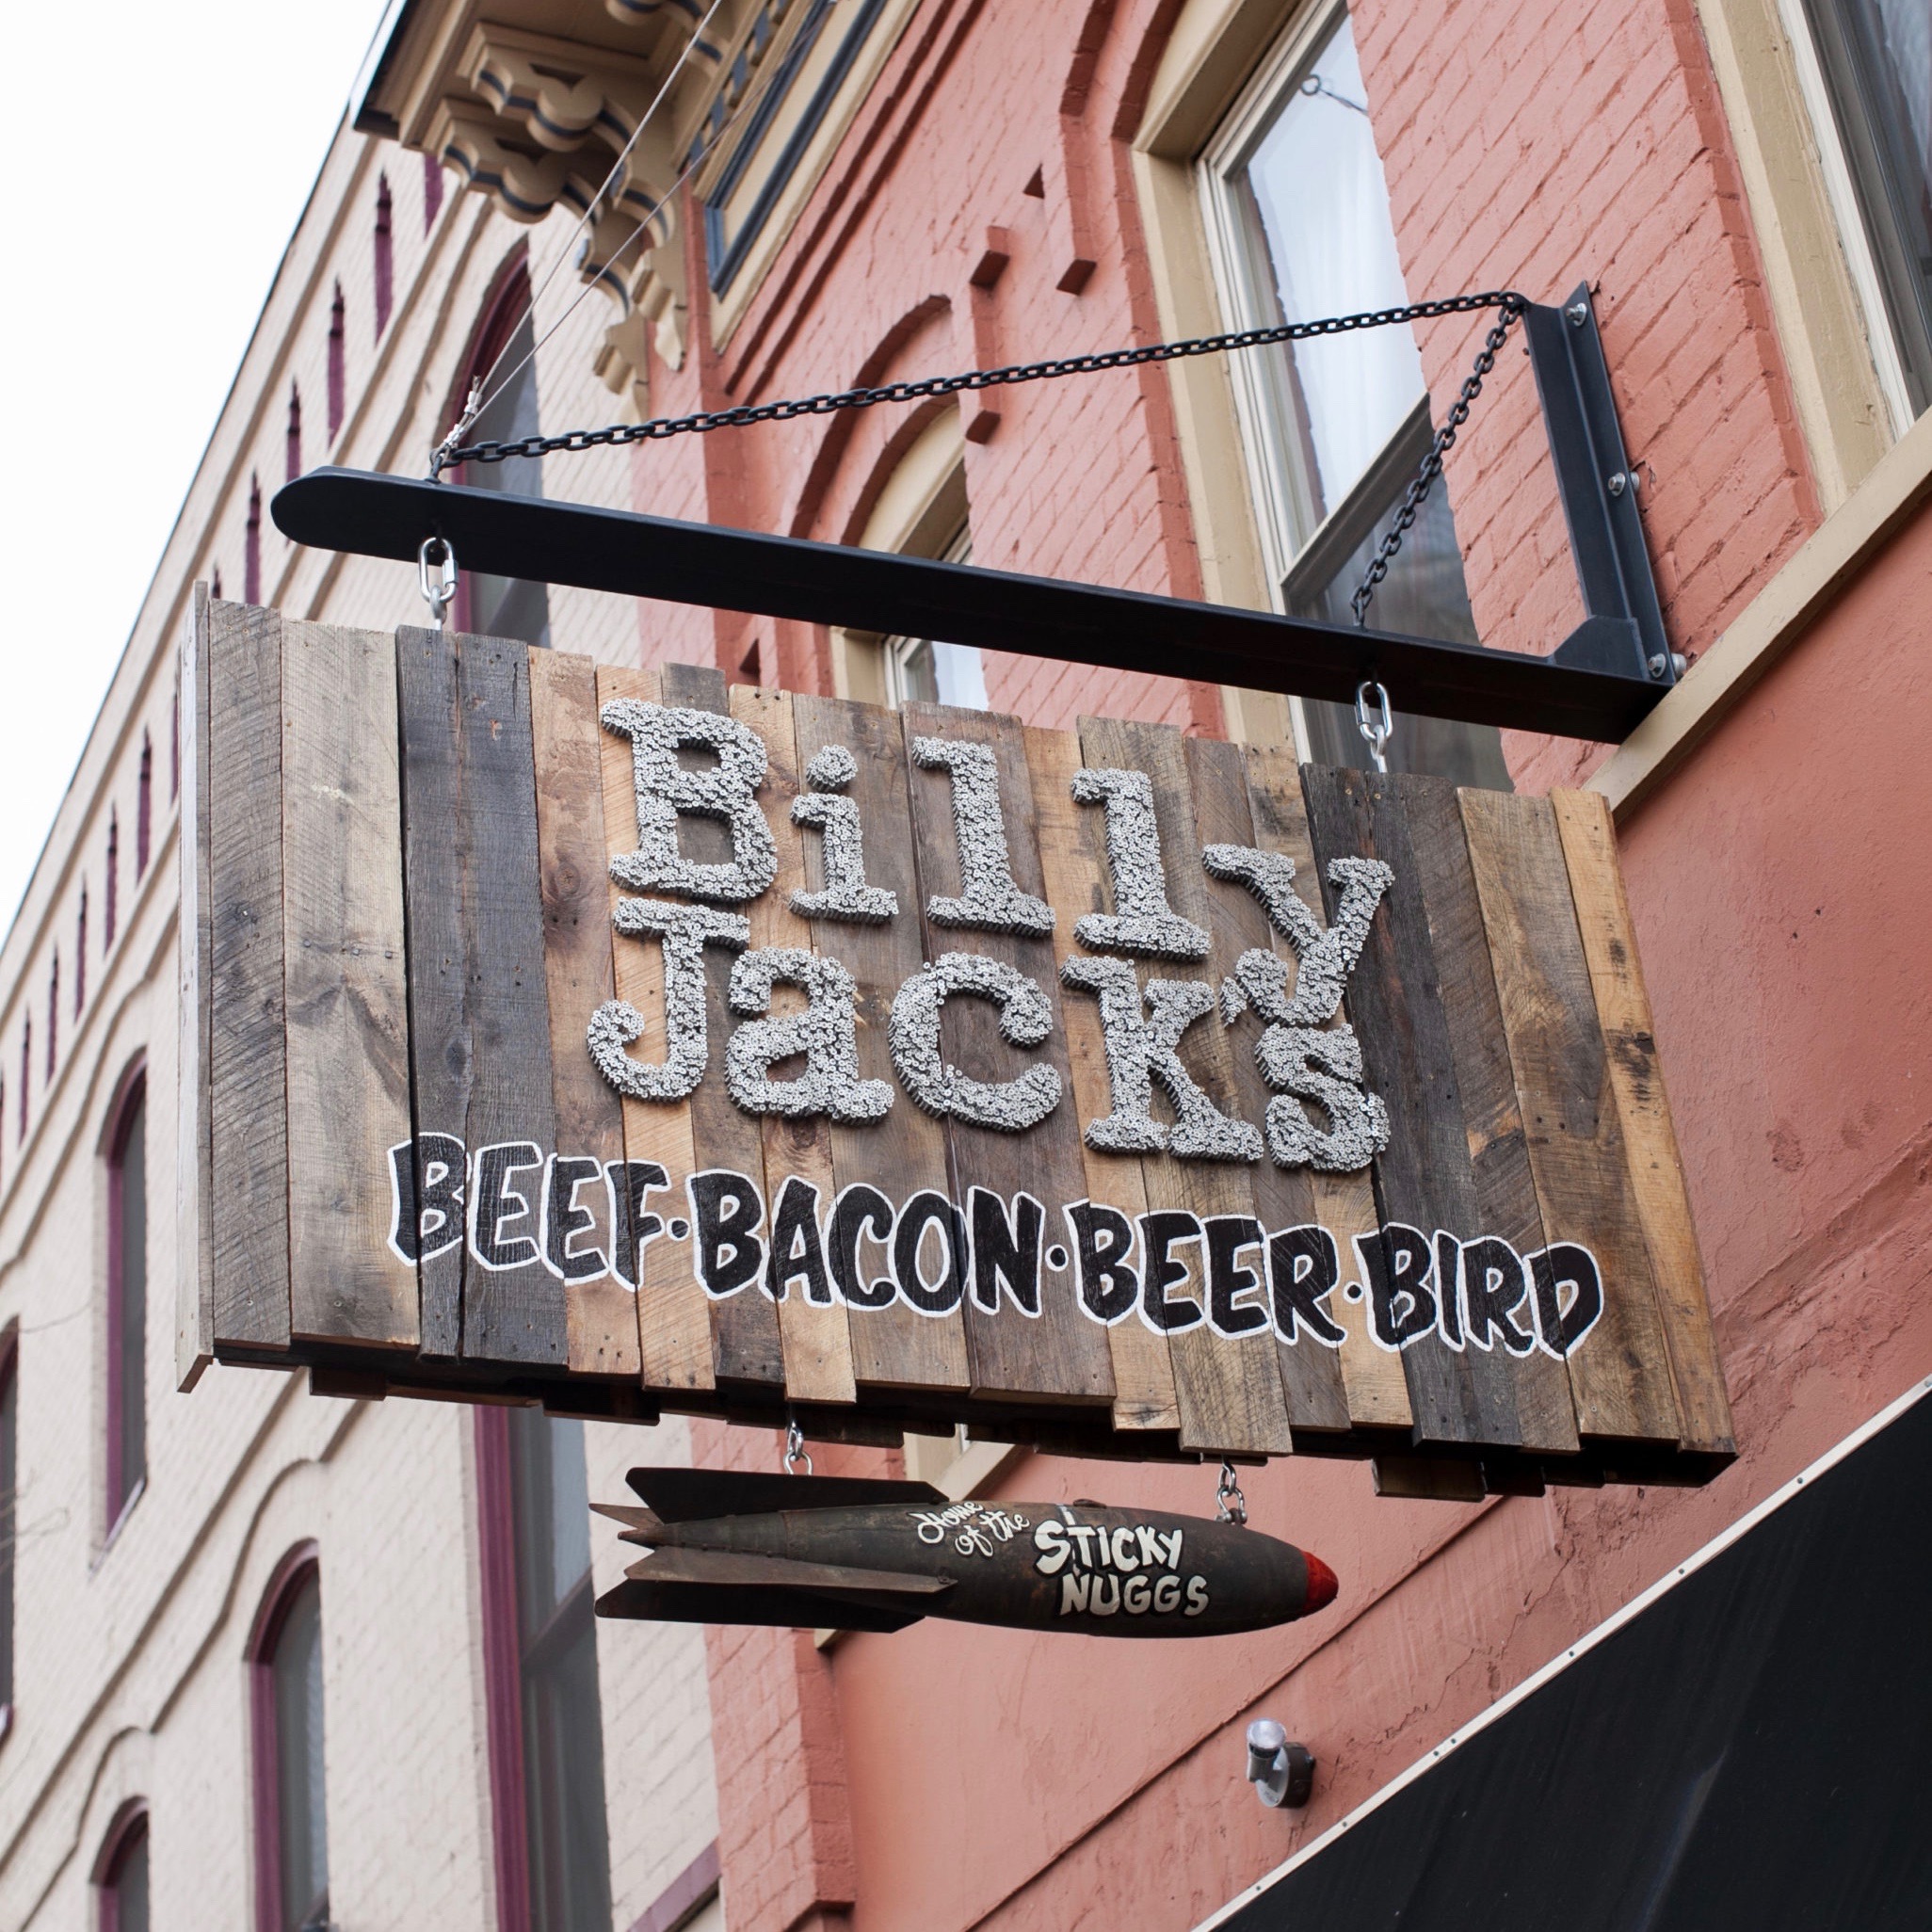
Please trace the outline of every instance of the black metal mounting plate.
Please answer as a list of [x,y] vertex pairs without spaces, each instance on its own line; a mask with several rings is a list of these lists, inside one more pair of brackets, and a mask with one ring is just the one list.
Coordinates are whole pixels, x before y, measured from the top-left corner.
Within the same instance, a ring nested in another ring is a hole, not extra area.
[[[894,636],[911,636],[1122,671],[1186,678],[1349,703],[1362,679],[1379,679],[1400,711],[1579,739],[1619,743],[1663,695],[1664,684],[1630,670],[1338,626],[1261,612],[398,476],[325,467],[287,484],[272,500],[273,520],[286,538],[308,546],[414,563],[426,539],[446,539],[460,566],[512,577]],[[1586,631],[1617,620],[1597,616]]]

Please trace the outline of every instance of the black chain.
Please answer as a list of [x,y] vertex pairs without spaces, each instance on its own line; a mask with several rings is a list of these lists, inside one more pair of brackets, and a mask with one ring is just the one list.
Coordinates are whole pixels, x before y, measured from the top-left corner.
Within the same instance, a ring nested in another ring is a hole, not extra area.
[[1434,483],[1442,473],[1443,462],[1494,364],[1511,329],[1528,306],[1521,297],[1506,295],[1496,298],[1502,310],[1461,388],[1457,401],[1437,433],[1415,478],[1409,484],[1402,505],[1350,601],[1356,626],[1364,627],[1369,605]]
[[466,462],[491,463],[661,440],[682,435],[918,400],[1304,340],[1491,309],[1501,312],[1432,446],[1352,601],[1356,622],[1363,625],[1369,604],[1435,480],[1511,329],[1529,305],[1521,294],[1504,290],[1429,300],[1402,307],[902,382],[563,434],[439,447],[431,458],[432,481],[446,469]]

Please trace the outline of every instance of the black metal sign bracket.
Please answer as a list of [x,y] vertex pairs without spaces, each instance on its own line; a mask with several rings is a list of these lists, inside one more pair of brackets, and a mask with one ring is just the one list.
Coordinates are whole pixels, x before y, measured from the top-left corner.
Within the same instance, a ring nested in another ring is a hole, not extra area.
[[462,567],[507,576],[894,636],[917,636],[1117,670],[1188,678],[1347,703],[1365,678],[1382,683],[1401,711],[1572,738],[1619,743],[1658,700],[1676,676],[1663,625],[1586,287],[1562,310],[1531,305],[1525,326],[1586,609],[1584,622],[1548,658],[1266,613],[399,476],[325,468],[294,480],[274,496],[272,517],[286,538],[308,546],[413,563],[430,538],[445,540]]

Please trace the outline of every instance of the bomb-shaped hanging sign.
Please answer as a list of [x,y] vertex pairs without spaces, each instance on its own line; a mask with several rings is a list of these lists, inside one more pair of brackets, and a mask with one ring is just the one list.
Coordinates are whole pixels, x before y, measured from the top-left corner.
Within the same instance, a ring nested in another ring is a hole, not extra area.
[[1267,1629],[1325,1608],[1337,1595],[1336,1576],[1318,1557],[1237,1523],[1091,1503],[955,1502],[926,1483],[646,1467],[627,1477],[645,1506],[594,1505],[625,1525],[621,1538],[645,1550],[620,1585],[597,1601],[598,1615],[616,1618],[894,1632],[926,1616],[1011,1628],[1137,1637],[1202,1636]]

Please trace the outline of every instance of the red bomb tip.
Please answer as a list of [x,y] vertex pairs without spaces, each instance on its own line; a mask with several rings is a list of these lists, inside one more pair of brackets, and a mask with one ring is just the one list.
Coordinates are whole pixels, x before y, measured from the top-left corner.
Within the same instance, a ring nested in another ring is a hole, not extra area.
[[1317,1556],[1304,1552],[1303,1555],[1307,1572],[1307,1590],[1302,1614],[1309,1615],[1325,1608],[1336,1599],[1339,1589],[1338,1579],[1330,1568]]

